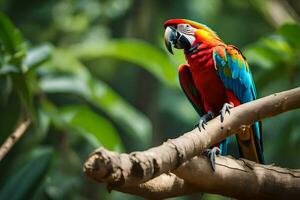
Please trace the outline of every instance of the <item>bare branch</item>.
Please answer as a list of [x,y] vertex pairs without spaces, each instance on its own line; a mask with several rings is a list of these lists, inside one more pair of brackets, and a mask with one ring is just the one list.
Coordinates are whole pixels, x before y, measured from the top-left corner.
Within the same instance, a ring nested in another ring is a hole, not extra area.
[[175,197],[191,194],[199,192],[199,188],[195,187],[191,184],[184,180],[178,177],[172,173],[167,173],[169,174],[163,174],[153,179],[148,181],[145,183],[140,184],[136,186],[122,187],[112,188],[121,192],[122,192],[131,194],[141,196],[148,199],[162,199],[166,198]]
[[296,170],[286,169],[271,165],[263,165],[243,159],[236,160],[229,157],[220,156],[216,157],[216,172],[212,171],[210,164],[207,158],[203,156],[195,157],[182,165],[177,169],[172,172],[187,182],[194,185],[194,187],[198,187],[199,191],[227,196],[239,199],[299,199],[300,191],[300,170]]
[[171,173],[167,174],[163,174],[145,183],[135,186],[127,187],[117,187],[113,189],[123,192],[141,196],[149,199],[157,199],[173,197],[185,195],[197,192],[202,192],[218,194],[239,199],[299,199],[300,189],[300,170],[295,170],[285,169],[271,165],[263,165],[250,161],[242,159],[236,160],[229,157],[220,156],[216,157],[216,171],[213,172],[207,157],[203,156],[199,156],[191,159],[191,160],[184,163],[178,168]]
[[161,145],[142,152],[134,152],[130,154],[120,154],[101,148],[91,154],[85,163],[84,168],[85,173],[95,180],[107,182],[112,187],[122,186],[127,187],[140,184],[156,177],[162,174],[173,170],[178,167],[184,162],[199,154],[204,150],[223,140],[229,135],[238,133],[242,134],[244,130],[256,121],[282,113],[300,107],[300,88],[296,88],[291,90],[268,96],[255,101],[250,102],[237,107],[231,110],[231,115],[226,116],[225,120],[221,124],[219,116],[209,122],[205,130],[200,133],[197,128],[176,139],[169,140]]
[[27,129],[31,122],[31,119],[29,118],[25,118],[18,126],[14,132],[10,134],[10,135],[2,145],[0,148],[0,161],[1,161],[13,146],[20,138],[24,133]]

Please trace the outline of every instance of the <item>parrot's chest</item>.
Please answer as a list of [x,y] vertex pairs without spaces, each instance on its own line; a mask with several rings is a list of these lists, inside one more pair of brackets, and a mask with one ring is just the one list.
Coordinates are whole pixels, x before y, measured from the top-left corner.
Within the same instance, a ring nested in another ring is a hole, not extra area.
[[225,102],[227,102],[226,90],[223,83],[219,77],[215,68],[213,60],[211,53],[207,53],[197,57],[191,58],[192,57],[187,58],[188,62],[190,66],[190,70],[196,87],[202,98],[206,111],[211,110],[214,112],[218,112],[222,107]]

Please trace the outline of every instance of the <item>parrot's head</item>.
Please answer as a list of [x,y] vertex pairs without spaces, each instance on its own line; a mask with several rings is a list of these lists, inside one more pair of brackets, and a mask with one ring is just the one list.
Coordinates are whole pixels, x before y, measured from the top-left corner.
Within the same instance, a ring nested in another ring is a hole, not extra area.
[[173,54],[172,46],[178,49],[182,49],[189,50],[193,45],[205,42],[207,43],[211,43],[213,44],[217,42],[220,42],[220,39],[214,31],[213,31],[208,27],[206,25],[189,20],[185,19],[169,19],[171,20],[167,20],[164,24],[165,30],[164,36],[165,44],[169,52]]

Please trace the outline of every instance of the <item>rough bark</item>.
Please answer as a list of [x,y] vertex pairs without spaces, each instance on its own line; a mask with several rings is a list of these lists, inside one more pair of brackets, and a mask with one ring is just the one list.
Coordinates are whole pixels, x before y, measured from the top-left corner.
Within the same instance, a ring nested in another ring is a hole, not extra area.
[[113,189],[123,192],[141,196],[149,199],[159,199],[180,196],[200,192],[213,193],[240,199],[299,199],[300,191],[300,170],[294,170],[281,168],[273,165],[263,165],[250,161],[242,159],[237,160],[229,157],[220,156],[216,157],[216,171],[213,172],[207,157],[203,156],[197,156],[186,162],[169,174],[163,174],[145,183],[134,186],[127,187],[122,186]]
[[103,148],[97,150],[89,156],[85,163],[84,168],[85,173],[97,181],[105,181],[111,186],[130,186],[140,184],[156,177],[162,174],[173,170],[178,167],[184,162],[199,154],[204,150],[223,140],[230,135],[238,133],[241,134],[254,122],[269,117],[300,107],[300,88],[296,88],[291,90],[268,96],[242,105],[232,109],[231,114],[226,116],[223,123],[219,122],[221,118],[217,117],[209,122],[205,129],[200,132],[197,128],[176,139],[171,139],[161,145],[142,152],[135,152],[128,154],[120,154],[108,151]]
[[147,199],[163,199],[171,197],[176,197],[180,196],[187,195],[199,192],[199,188],[189,183],[185,180],[178,177],[174,174],[173,173],[169,173],[167,174],[163,174],[159,176],[144,183],[140,184],[136,186],[124,186],[113,188],[114,189],[118,191],[131,194],[136,195],[143,197]]
[[238,159],[238,160],[228,157],[220,156],[216,158],[216,170],[214,173],[211,169],[210,163],[206,157],[200,156],[194,158],[180,166],[179,168],[173,171],[173,173],[195,187],[197,187],[199,191],[227,196],[239,199],[299,199],[300,191],[300,170],[294,170],[282,168],[272,165],[263,165],[243,159]]

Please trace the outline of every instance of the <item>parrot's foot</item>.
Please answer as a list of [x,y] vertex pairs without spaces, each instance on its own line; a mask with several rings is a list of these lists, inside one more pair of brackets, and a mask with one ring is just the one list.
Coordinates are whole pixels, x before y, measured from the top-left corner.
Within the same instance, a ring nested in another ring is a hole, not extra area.
[[200,132],[201,132],[201,128],[203,128],[205,131],[205,125],[207,125],[207,122],[212,119],[213,119],[214,115],[213,112],[209,111],[208,110],[207,114],[206,114],[201,117],[200,118],[199,123],[196,125],[194,126],[197,126]]
[[230,114],[230,108],[231,110],[234,106],[228,103],[225,103],[220,111],[220,118],[222,123],[224,120],[224,116],[225,118],[226,113]]
[[207,156],[211,164],[213,171],[215,171],[215,157],[221,153],[219,152],[221,152],[219,147],[214,147],[211,149],[204,150],[206,151],[204,152]]

